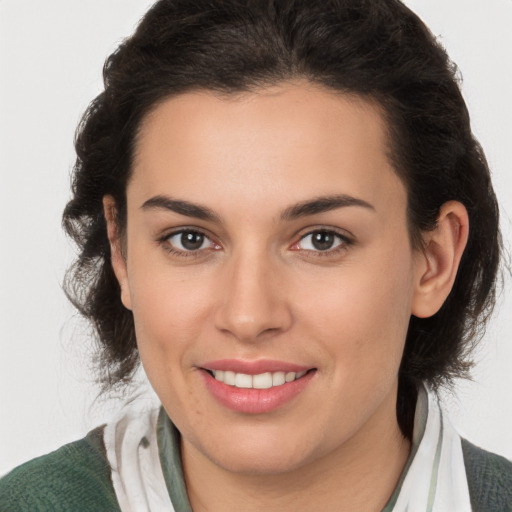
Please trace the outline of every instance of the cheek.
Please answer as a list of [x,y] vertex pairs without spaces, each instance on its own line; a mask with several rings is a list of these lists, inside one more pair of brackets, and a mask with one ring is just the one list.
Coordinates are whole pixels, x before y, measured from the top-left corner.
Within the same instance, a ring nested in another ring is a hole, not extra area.
[[410,316],[410,277],[405,267],[398,267],[396,272],[388,273],[385,278],[376,281],[376,274],[367,270],[359,273],[355,268],[341,279],[339,285],[325,293],[322,302],[312,300],[308,304],[303,303],[303,328],[323,355],[324,370],[330,385],[331,402],[338,405],[328,413],[334,417],[334,421],[345,422],[348,417],[353,419],[348,428],[359,428],[372,415],[395,388]]
[[161,276],[157,281],[135,279],[132,286],[133,310],[138,349],[141,362],[150,384],[168,411],[174,411],[172,418],[180,423],[180,415],[175,412],[180,411],[193,417],[195,423],[200,420],[200,405],[189,384],[192,368],[192,359],[197,350],[195,341],[200,338],[201,322],[199,318],[202,313],[201,302],[205,297],[193,290],[186,291],[174,282],[163,280]]
[[130,276],[130,288],[137,340],[141,359],[150,380],[156,372],[165,374],[178,364],[179,366],[186,365],[187,356],[205,325],[205,318],[208,314],[208,301],[209,293],[205,292],[206,283],[204,279],[192,279],[187,271],[164,269],[150,263],[145,266],[139,266]]
[[331,356],[332,360],[338,362],[333,368],[340,379],[358,379],[366,375],[369,380],[390,377],[395,378],[402,355],[411,312],[413,273],[412,261],[406,248],[401,259],[396,257],[393,250],[378,254],[373,260],[359,261],[355,264],[340,268],[336,276],[327,276],[323,279],[312,279],[305,288],[311,291],[296,303],[299,310],[296,317],[302,319],[303,327]]

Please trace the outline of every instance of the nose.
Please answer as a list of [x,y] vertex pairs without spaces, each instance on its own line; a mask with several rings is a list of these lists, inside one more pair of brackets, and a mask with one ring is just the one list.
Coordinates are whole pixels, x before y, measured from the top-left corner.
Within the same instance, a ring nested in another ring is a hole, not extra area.
[[235,337],[240,341],[249,342],[256,341],[286,331],[292,323],[292,315],[289,307],[282,275],[276,263],[271,261],[270,256],[248,252],[247,254],[235,257],[222,269],[221,290],[220,299],[215,315],[216,328]]

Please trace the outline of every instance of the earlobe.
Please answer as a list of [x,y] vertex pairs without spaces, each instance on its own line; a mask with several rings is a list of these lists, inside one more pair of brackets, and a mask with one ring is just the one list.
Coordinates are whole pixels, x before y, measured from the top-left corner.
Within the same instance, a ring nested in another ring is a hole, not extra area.
[[122,248],[122,242],[120,238],[117,219],[117,210],[115,201],[112,196],[107,195],[103,197],[103,207],[107,228],[107,233],[109,241],[111,254],[111,263],[115,274],[121,289],[121,301],[126,308],[131,310],[131,301],[126,261]]
[[441,307],[452,289],[467,241],[469,232],[469,220],[466,208],[459,201],[449,201],[441,207],[435,229],[426,233],[424,237],[425,244],[423,250],[418,251],[415,270],[414,292],[412,306],[412,314],[421,318],[429,317],[435,314]]

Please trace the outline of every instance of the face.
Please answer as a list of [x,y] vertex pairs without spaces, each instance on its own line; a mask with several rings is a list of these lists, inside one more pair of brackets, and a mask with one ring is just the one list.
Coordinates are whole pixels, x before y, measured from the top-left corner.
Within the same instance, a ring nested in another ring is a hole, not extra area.
[[395,410],[398,372],[417,282],[417,255],[411,247],[406,220],[406,190],[389,163],[384,121],[377,107],[361,99],[338,94],[303,83],[291,83],[237,96],[221,97],[209,92],[186,93],[164,101],[144,121],[138,142],[132,177],[127,188],[126,260],[115,264],[125,306],[133,311],[141,360],[151,383],[182,436],[185,448],[229,471],[271,473],[295,469],[319,459],[366,446],[390,429],[397,429]]

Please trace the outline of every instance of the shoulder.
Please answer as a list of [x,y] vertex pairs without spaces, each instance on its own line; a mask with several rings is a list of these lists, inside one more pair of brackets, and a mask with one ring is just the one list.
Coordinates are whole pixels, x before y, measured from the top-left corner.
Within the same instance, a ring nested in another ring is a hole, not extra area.
[[0,480],[0,510],[8,510],[12,512],[30,511],[34,512],[79,510],[84,512],[91,511],[120,511],[111,480],[111,470],[105,456],[103,441],[103,427],[91,431],[84,439],[66,445],[51,453],[32,460],[14,469]]
[[462,438],[462,447],[466,471],[472,506],[475,511],[495,512],[512,510],[512,462],[501,456],[486,451],[470,443],[470,442]]

